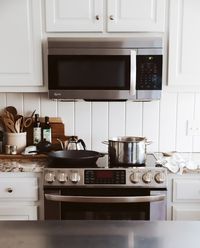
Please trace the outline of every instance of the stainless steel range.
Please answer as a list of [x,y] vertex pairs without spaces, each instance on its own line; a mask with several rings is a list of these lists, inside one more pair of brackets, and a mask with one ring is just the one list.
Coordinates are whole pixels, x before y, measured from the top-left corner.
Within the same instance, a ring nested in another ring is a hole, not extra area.
[[162,220],[166,219],[166,191],[167,185],[166,181],[167,173],[165,168],[157,167],[153,165],[143,167],[123,168],[46,168],[44,171],[44,183],[45,205],[45,219],[103,219],[154,220]]

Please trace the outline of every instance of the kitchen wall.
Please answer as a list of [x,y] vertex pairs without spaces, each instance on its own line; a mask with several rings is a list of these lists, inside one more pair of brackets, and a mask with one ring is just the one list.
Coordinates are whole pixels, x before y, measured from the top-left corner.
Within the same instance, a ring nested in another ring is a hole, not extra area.
[[102,151],[106,151],[107,147],[101,142],[111,137],[122,135],[145,136],[154,143],[148,146],[148,151],[163,151],[196,152],[200,152],[200,136],[187,136],[187,121],[194,119],[200,121],[200,93],[185,93],[163,92],[162,101],[143,102],[80,102],[57,102],[49,100],[46,93],[0,93],[0,107],[2,110],[5,106],[12,105],[17,108],[19,113],[28,114],[35,109],[42,116],[60,116],[65,124],[65,135],[77,135],[85,140],[88,149]]

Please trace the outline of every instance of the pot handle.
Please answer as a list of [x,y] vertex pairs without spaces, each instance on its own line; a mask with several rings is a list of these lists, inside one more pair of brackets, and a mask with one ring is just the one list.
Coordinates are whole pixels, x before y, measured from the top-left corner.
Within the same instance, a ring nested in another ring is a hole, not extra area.
[[154,142],[152,141],[146,141],[145,144],[148,145],[152,144]]
[[108,145],[109,145],[109,142],[107,141],[102,141],[103,144]]

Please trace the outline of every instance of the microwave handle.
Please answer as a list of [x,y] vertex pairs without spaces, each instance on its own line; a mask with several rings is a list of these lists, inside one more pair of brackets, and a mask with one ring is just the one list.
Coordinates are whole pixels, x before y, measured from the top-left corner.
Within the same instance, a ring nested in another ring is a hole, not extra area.
[[135,95],[136,93],[136,50],[131,50],[130,53],[131,51],[130,66],[131,67],[130,70],[130,95]]
[[134,203],[151,202],[164,201],[166,196],[164,194],[149,196],[134,196],[136,197],[131,196],[113,197],[93,196],[66,196],[49,194],[45,194],[45,198],[48,200],[52,201],[80,203]]

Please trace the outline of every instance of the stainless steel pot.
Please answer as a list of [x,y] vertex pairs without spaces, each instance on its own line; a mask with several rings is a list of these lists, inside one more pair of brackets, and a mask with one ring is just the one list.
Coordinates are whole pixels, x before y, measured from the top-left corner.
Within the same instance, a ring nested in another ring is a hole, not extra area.
[[145,164],[146,160],[146,145],[150,144],[152,142],[147,142],[146,138],[144,137],[123,136],[119,136],[121,137],[116,137],[109,140],[108,142],[104,141],[103,143],[108,145],[109,163],[109,167],[124,167],[137,166],[141,166]]

